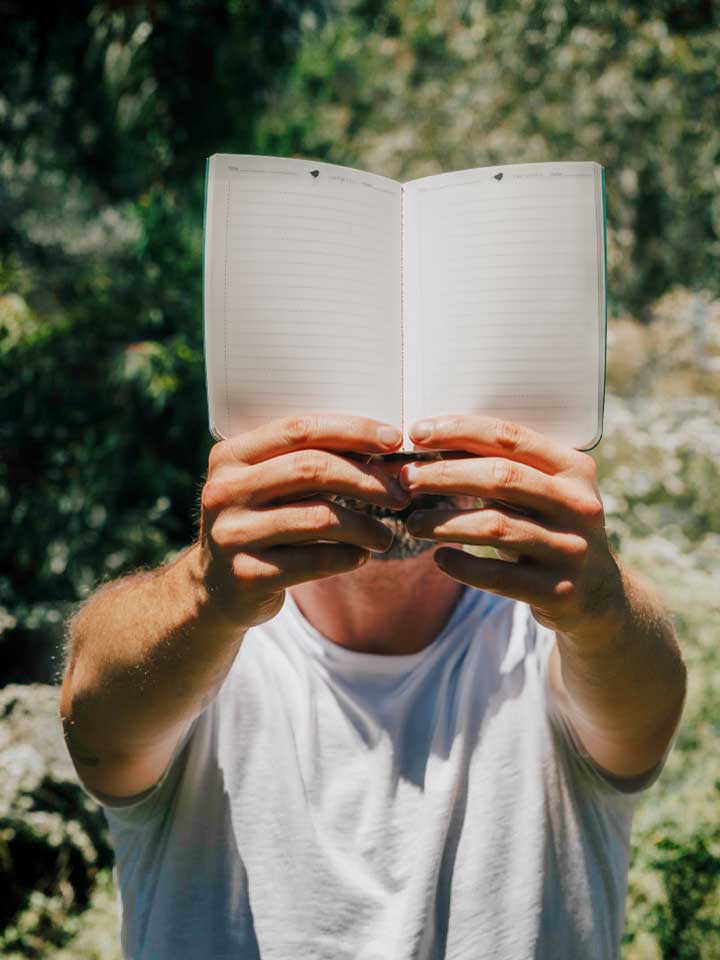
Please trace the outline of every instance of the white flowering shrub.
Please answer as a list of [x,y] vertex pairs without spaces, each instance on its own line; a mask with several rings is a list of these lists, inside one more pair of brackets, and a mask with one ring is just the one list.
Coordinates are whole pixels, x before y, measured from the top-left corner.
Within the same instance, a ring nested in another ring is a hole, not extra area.
[[657,320],[645,328],[627,319],[611,325],[608,347],[608,386],[604,437],[595,454],[611,538],[623,562],[652,579],[672,613],[689,672],[687,706],[662,778],[642,798],[635,817],[624,953],[625,960],[677,959],[704,960],[720,957],[720,765],[717,761],[720,729],[720,403],[720,303],[678,291],[656,305]]

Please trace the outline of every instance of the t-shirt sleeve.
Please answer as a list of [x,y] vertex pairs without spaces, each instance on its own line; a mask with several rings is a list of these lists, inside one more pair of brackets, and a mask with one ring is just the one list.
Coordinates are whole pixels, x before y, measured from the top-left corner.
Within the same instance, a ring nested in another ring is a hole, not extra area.
[[192,720],[185,729],[162,776],[151,788],[131,797],[112,797],[91,788],[80,780],[80,784],[85,793],[101,805],[110,826],[114,822],[123,826],[141,825],[152,820],[166,809],[174,793],[184,768],[190,743],[195,732],[200,718]]
[[536,623],[536,647],[547,714],[556,734],[594,786],[602,792],[628,795],[641,793],[647,790],[656,782],[663,770],[676,739],[678,731],[676,730],[660,760],[649,770],[637,775],[628,776],[618,775],[604,769],[587,752],[571,722],[554,702],[549,690],[549,661],[551,652],[556,640],[555,632]]

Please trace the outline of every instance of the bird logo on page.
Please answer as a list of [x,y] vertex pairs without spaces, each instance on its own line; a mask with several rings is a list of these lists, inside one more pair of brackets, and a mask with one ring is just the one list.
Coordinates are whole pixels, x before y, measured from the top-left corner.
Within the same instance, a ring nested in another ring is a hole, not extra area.
[[503,174],[504,173],[500,172],[495,175],[494,175],[493,179],[499,181],[503,179]]
[[310,175],[314,178],[318,178],[320,171],[316,169],[311,171],[310,170]]

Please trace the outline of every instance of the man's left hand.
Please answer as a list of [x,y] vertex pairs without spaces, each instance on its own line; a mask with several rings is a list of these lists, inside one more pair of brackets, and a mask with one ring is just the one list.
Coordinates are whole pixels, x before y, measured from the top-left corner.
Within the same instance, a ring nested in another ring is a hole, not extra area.
[[[414,537],[496,548],[502,560],[477,557],[464,550],[444,548],[435,551],[434,560],[446,574],[469,585],[529,603],[538,622],[568,636],[580,636],[603,620],[618,623],[627,607],[621,573],[606,538],[603,509],[592,458],[536,432],[507,421],[472,415],[440,417],[414,424],[409,433],[417,448],[465,451],[466,457],[405,464],[398,477],[411,494],[468,495],[482,499],[484,506],[478,510],[417,510],[408,518],[407,529]],[[421,426],[431,428],[423,436]]]

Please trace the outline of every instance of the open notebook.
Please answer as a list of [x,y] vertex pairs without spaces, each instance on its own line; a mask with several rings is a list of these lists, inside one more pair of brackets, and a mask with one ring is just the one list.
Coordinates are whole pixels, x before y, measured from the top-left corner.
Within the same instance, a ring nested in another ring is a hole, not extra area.
[[397,425],[403,432],[403,450],[413,451],[407,428],[418,419],[446,414],[483,414],[511,420],[541,431],[578,450],[593,447],[601,436],[605,378],[606,272],[603,169],[594,162],[523,164],[473,169],[401,183],[362,171],[314,161],[243,155],[215,155],[208,161],[205,222],[205,347],[211,433],[218,439],[252,428],[272,418],[322,409],[364,415]]

